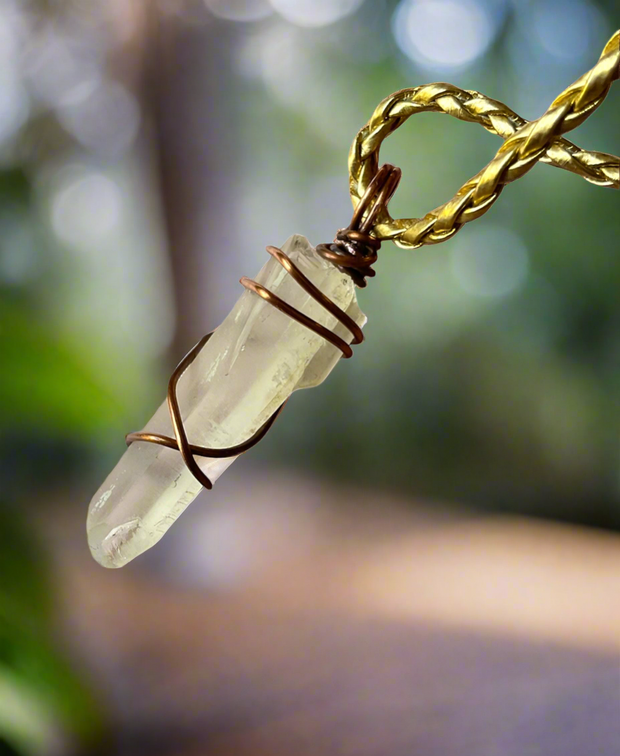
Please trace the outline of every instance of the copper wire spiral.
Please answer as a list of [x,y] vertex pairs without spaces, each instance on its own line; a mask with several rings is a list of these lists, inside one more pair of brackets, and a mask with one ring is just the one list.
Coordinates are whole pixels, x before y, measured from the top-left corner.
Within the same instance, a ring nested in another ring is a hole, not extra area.
[[[351,276],[355,284],[361,287],[366,285],[365,277],[376,275],[371,266],[376,262],[380,242],[370,234],[376,215],[386,207],[398,184],[401,174],[400,169],[386,164],[379,170],[358,203],[348,228],[340,230],[332,244],[319,244],[316,249],[318,254]],[[249,450],[264,437],[285,405],[286,400],[253,435],[243,443],[229,447],[215,449],[192,444],[188,440],[177,395],[177,386],[181,377],[198,355],[211,336],[213,331],[195,345],[177,366],[172,374],[168,385],[167,400],[171,418],[174,437],[145,431],[126,434],[127,446],[137,441],[152,443],[179,451],[188,469],[200,484],[209,490],[213,483],[197,464],[195,457],[218,458],[234,457]],[[352,344],[360,344],[365,339],[362,330],[349,315],[323,294],[281,249],[268,245],[267,250],[299,285],[320,305],[336,318],[353,335]],[[350,358],[353,353],[351,346],[335,333],[290,305],[261,284],[244,276],[240,281],[245,288],[253,292],[277,309],[323,338],[341,351],[344,358]]]
[[385,210],[399,183],[402,173],[400,169],[386,163],[378,171],[356,206],[351,222],[347,228],[339,230],[332,244],[319,244],[316,249],[318,254],[350,275],[356,285],[362,288],[367,284],[365,277],[375,277],[375,271],[371,267],[377,260],[381,242],[370,233],[379,214]]

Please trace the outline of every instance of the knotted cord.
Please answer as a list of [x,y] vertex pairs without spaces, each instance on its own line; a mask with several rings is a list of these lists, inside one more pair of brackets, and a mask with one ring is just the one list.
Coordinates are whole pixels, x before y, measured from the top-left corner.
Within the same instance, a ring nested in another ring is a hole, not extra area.
[[560,94],[541,117],[534,121],[528,122],[502,103],[473,90],[464,90],[449,84],[437,83],[402,90],[383,100],[354,140],[349,156],[350,192],[355,208],[379,169],[379,149],[383,140],[397,129],[412,115],[423,112],[445,113],[462,120],[477,123],[505,140],[493,159],[484,168],[461,187],[452,199],[420,218],[393,219],[385,206],[378,214],[371,233],[379,241],[392,240],[400,247],[410,249],[441,242],[453,236],[464,224],[478,218],[489,210],[507,184],[523,176],[539,161],[576,173],[588,181],[601,186],[620,188],[620,158],[606,153],[584,150],[561,136],[584,122],[605,99],[613,82],[620,77],[620,30],[610,38],[595,66]]

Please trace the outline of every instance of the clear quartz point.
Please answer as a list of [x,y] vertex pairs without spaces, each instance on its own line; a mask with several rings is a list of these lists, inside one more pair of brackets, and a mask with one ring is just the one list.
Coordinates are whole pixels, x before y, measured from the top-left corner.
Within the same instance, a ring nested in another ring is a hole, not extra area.
[[[250,438],[294,390],[318,385],[326,378],[341,357],[341,352],[314,332],[285,315],[251,291],[245,291],[229,314],[182,376],[176,389],[189,442],[212,448],[235,446]],[[122,566],[156,544],[201,490],[201,486],[187,469],[179,452],[148,442],[133,442],[92,499],[87,516],[88,543],[94,559],[105,567],[115,568]],[[358,307],[354,286],[350,278],[318,255],[305,237],[293,234],[281,248],[309,279],[361,327],[367,319]],[[353,335],[319,304],[272,257],[254,279],[291,305],[337,334],[349,344]],[[165,400],[145,427],[147,431],[174,436],[168,407]],[[196,457],[198,464],[213,483],[237,457],[219,459]]]

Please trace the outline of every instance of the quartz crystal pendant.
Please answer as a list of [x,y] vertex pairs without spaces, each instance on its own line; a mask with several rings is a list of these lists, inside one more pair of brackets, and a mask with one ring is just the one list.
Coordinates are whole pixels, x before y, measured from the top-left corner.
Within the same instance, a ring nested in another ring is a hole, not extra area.
[[[251,291],[245,291],[229,314],[181,377],[176,391],[190,443],[213,448],[233,447],[251,437],[295,390],[318,385],[326,378],[341,357],[341,351],[313,331],[278,310]],[[200,492],[201,486],[186,467],[179,451],[138,440],[131,445],[91,501],[87,521],[88,540],[92,555],[103,566],[113,568],[122,566],[155,544]],[[350,277],[321,257],[303,236],[293,235],[282,248],[296,266],[331,300],[361,327],[367,321],[357,304],[354,285]],[[294,307],[350,343],[352,334],[294,280],[275,259],[269,259],[255,280]],[[173,436],[168,406],[165,401],[145,427],[151,432]],[[198,464],[213,483],[236,458],[217,459],[196,457]]]

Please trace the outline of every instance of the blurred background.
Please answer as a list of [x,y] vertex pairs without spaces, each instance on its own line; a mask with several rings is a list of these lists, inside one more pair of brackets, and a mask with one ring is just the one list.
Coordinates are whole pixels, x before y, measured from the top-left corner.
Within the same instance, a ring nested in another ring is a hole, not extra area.
[[[365,344],[318,389],[297,394],[267,437],[197,501],[157,547],[120,571],[104,571],[89,558],[84,529],[88,501],[124,449],[124,433],[142,427],[163,398],[169,373],[185,351],[223,319],[241,292],[239,276],[254,275],[267,259],[264,248],[299,232],[315,243],[329,241],[351,216],[346,159],[351,140],[381,99],[399,88],[444,80],[503,101],[527,119],[538,118],[557,94],[592,65],[620,20],[613,0],[0,0],[0,754],[408,754],[614,756],[620,747],[620,284],[618,194],[542,164],[506,190],[493,210],[444,245],[407,252],[385,243],[374,279],[358,298],[369,319]],[[409,120],[382,148],[382,159],[402,167],[404,178],[391,207],[394,217],[420,216],[445,200],[492,157],[501,142],[478,126],[427,114]],[[571,139],[584,147],[619,154],[620,85]]]

